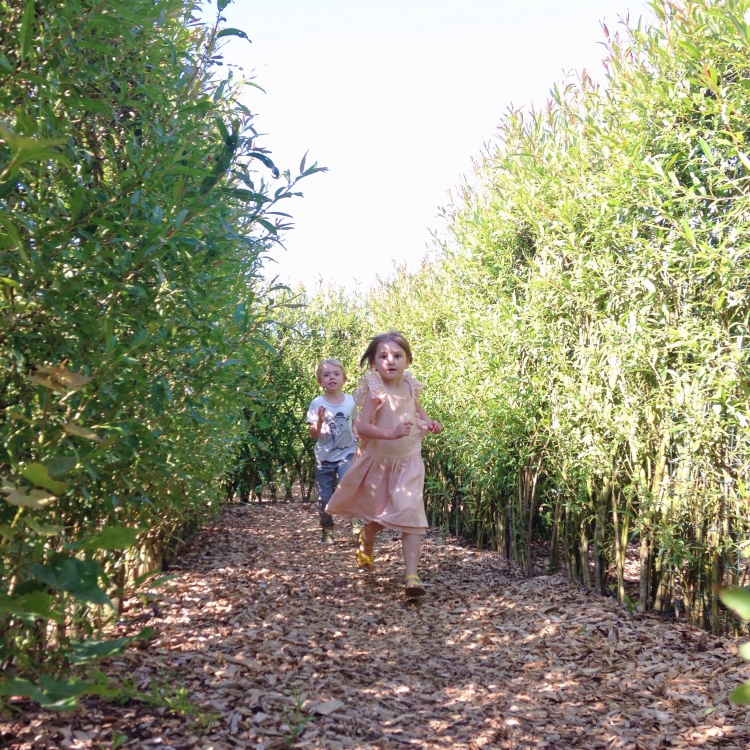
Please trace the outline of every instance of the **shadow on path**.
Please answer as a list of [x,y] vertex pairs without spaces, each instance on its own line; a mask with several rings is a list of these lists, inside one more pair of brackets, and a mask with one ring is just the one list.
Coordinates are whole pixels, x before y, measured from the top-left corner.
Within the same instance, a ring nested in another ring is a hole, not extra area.
[[114,734],[124,736],[121,747],[250,748],[477,748],[748,748],[750,711],[729,704],[726,695],[748,674],[732,640],[709,637],[698,644],[700,630],[650,617],[631,618],[615,601],[590,595],[557,576],[523,577],[494,553],[471,550],[431,532],[426,541],[421,572],[429,593],[421,605],[403,601],[400,542],[386,531],[376,542],[376,572],[360,573],[354,562],[354,539],[342,533],[332,547],[320,547],[314,506],[298,504],[228,505],[217,525],[204,529],[179,560],[175,579],[158,595],[162,618],[150,621],[157,635],[144,649],[130,651],[105,667],[108,674],[133,681],[144,693],[160,684],[168,696],[184,695],[202,710],[196,717],[135,701],[120,708],[89,698],[75,715],[25,714],[2,724],[5,748],[107,748]]

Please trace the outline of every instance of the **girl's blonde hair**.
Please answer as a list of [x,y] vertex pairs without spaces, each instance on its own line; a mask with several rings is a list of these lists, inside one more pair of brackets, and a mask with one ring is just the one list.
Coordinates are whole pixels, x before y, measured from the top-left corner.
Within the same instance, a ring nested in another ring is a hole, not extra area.
[[370,367],[374,366],[378,345],[387,341],[393,343],[403,349],[407,357],[408,364],[412,364],[412,353],[410,345],[403,335],[403,334],[394,330],[372,337],[368,346],[360,361],[360,366],[363,367],[367,361]]
[[345,382],[347,379],[346,371],[343,365],[338,359],[333,358],[329,358],[321,361],[318,365],[316,369],[316,379],[319,383],[323,367],[326,365],[330,365],[338,367],[341,369]]

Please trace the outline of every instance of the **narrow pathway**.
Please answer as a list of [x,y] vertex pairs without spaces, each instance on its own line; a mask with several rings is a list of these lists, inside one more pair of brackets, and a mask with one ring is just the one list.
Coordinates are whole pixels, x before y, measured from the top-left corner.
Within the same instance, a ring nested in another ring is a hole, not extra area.
[[[157,634],[142,650],[133,649],[105,667],[107,672],[133,684],[157,706],[137,699],[119,707],[90,698],[75,715],[24,714],[2,724],[4,748],[107,748],[115,737],[127,748],[325,748],[546,748],[570,750],[596,748],[747,748],[750,743],[750,711],[729,704],[726,696],[748,673],[731,639],[716,639],[684,624],[673,625],[653,617],[632,618],[615,601],[588,594],[556,575],[525,579],[494,553],[472,550],[432,532],[426,542],[423,571],[429,594],[421,605],[403,601],[399,541],[383,533],[376,544],[376,573],[363,575],[355,568],[353,538],[342,534],[333,547],[320,547],[313,506],[296,504],[230,505],[216,526],[204,529],[181,558],[173,580],[158,592],[159,617],[150,621]],[[134,604],[125,617],[133,618],[145,611]]]

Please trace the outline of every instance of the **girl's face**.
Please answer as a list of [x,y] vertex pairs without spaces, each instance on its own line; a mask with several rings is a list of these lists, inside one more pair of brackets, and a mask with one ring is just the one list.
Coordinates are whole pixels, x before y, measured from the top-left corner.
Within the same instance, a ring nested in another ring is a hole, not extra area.
[[379,343],[376,351],[374,367],[385,382],[398,382],[402,377],[409,363],[405,351],[399,346],[393,342],[387,341]]

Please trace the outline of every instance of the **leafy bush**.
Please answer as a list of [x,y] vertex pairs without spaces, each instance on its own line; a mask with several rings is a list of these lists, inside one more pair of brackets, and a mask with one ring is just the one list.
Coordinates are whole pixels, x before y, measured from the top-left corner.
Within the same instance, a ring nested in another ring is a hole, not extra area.
[[[500,550],[530,571],[533,539],[551,541],[550,569],[556,571],[562,559],[571,578],[645,609],[685,612],[695,622],[717,628],[724,626],[714,583],[739,584],[745,575],[737,553],[750,528],[747,500],[750,448],[748,385],[748,244],[750,233],[747,68],[750,9],[748,0],[698,0],[688,3],[653,3],[657,25],[626,28],[608,39],[608,86],[601,91],[585,76],[557,87],[546,109],[529,113],[510,112],[499,127],[499,141],[481,160],[473,177],[446,211],[452,234],[438,259],[414,274],[403,271],[365,296],[340,301],[341,313],[359,314],[367,334],[391,328],[403,330],[415,350],[414,374],[426,382],[425,407],[446,425],[445,433],[426,444],[428,514],[434,523]],[[639,592],[625,590],[624,572],[627,545],[637,543],[642,567]],[[313,300],[307,315],[318,321],[323,308]],[[314,330],[305,317],[298,330]]]
[[291,497],[292,485],[299,481],[304,500],[310,499],[314,478],[313,442],[308,436],[306,413],[311,400],[321,392],[316,380],[316,366],[323,358],[339,358],[347,369],[349,383],[344,387],[349,390],[356,386],[360,349],[367,334],[359,311],[341,291],[336,289],[320,290],[312,296],[302,288],[295,292],[282,288],[269,290],[274,306],[273,318],[263,327],[263,336],[270,345],[261,355],[262,366],[246,381],[246,393],[252,395],[245,408],[248,434],[238,454],[238,459],[229,476],[229,492],[244,497],[258,495],[263,487],[269,487],[272,497],[277,497],[279,486],[284,486],[284,499]]
[[221,27],[222,0],[213,23],[195,19],[200,4],[173,0],[72,0],[1,0],[0,7],[0,405],[1,536],[0,659],[16,680],[44,672],[54,681],[74,659],[71,643],[93,634],[115,598],[158,565],[166,546],[217,508],[216,490],[246,431],[244,382],[260,368],[268,306],[258,274],[264,256],[287,226],[275,205],[294,194],[297,180],[319,170],[315,165],[273,184],[279,172],[258,140],[251,113],[237,98],[252,83],[238,78],[231,66],[220,76],[222,37],[245,33]]

